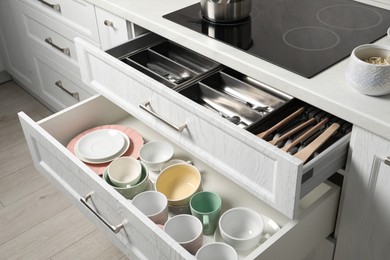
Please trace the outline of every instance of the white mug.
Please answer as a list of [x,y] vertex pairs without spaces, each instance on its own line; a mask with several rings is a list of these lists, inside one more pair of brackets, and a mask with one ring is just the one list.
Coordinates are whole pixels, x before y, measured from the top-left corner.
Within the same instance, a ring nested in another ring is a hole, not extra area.
[[132,203],[137,208],[155,223],[163,225],[167,221],[168,217],[168,203],[167,199],[165,195],[159,192],[155,191],[147,191],[140,193],[133,198]]
[[200,248],[196,254],[196,259],[201,260],[211,260],[209,259],[218,260],[238,260],[238,256],[237,253],[234,248],[229,245],[225,243],[219,242],[214,242],[216,243],[211,243],[204,246]]

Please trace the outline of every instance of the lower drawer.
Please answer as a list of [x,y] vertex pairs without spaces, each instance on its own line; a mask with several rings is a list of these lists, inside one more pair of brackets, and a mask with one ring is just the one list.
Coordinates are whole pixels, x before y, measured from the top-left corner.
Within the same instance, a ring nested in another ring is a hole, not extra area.
[[89,92],[85,91],[81,86],[84,84],[79,77],[75,75],[40,53],[34,51],[33,62],[34,60],[34,65],[37,75],[38,84],[42,99],[51,107],[58,111],[74,104],[91,96]]
[[[97,175],[66,148],[70,140],[79,133],[92,127],[105,124],[122,124],[136,129],[143,137],[146,142],[153,140],[163,140],[171,142],[102,96],[95,96],[70,107],[36,123],[21,111],[19,116],[35,165],[39,171],[57,184],[92,221],[102,229],[125,254],[133,259],[194,259],[192,255],[185,250],[161,229],[134,207],[131,202],[123,197]],[[292,220],[272,208],[249,192],[230,180],[178,146],[172,143],[175,150],[175,157],[191,159],[202,174],[203,189],[216,192],[220,195],[223,201],[222,213],[230,208],[240,206],[248,207],[274,221],[280,228],[271,230],[264,242],[248,252],[239,252],[240,259],[252,259],[260,257],[264,259],[302,259],[308,254],[333,231],[339,197],[339,188],[331,183],[324,183],[320,185],[300,200],[298,217]],[[115,226],[123,223],[123,227],[116,235],[106,223]],[[218,236],[211,235],[204,237],[204,244],[216,240]],[[91,197],[83,204],[85,196],[92,193]],[[155,180],[156,174],[151,173],[151,181]]]

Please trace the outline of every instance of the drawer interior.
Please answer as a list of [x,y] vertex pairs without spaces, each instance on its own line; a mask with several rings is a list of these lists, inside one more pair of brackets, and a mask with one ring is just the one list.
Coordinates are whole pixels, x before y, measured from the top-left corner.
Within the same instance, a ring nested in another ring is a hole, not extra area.
[[156,80],[171,88],[176,88],[184,85],[219,67],[219,64],[190,50],[169,41],[152,33],[147,33],[125,44],[107,51],[107,53],[121,60],[130,66],[137,69]]
[[[264,253],[281,250],[273,246],[278,241],[288,240],[293,242],[295,230],[302,230],[301,225],[313,224],[313,231],[315,237],[320,236],[316,240],[308,241],[307,252],[300,250],[295,254],[302,256],[316,246],[311,244],[324,238],[332,232],[338,198],[335,194],[338,188],[329,183],[324,183],[315,188],[300,201],[299,205],[300,217],[296,220],[291,220],[260,200],[252,194],[210,167],[180,147],[171,142],[175,150],[175,158],[193,161],[195,166],[201,171],[203,190],[213,191],[219,194],[223,201],[222,213],[233,207],[248,207],[263,215],[269,221],[268,234],[259,245],[251,250],[240,253],[240,260]],[[107,124],[121,124],[135,129],[142,134],[145,142],[156,140],[170,141],[135,118],[102,96],[96,96],[38,122],[40,126],[65,147],[72,138],[81,132],[92,127]],[[160,235],[164,240],[168,237],[164,232],[156,228],[153,222],[148,220],[144,223]],[[221,239],[216,234],[204,237],[204,244]],[[316,219],[313,212],[321,209],[321,217]],[[101,185],[106,187],[110,193],[117,193],[114,189],[106,185]],[[154,181],[158,173],[151,172],[150,180]],[[132,206],[124,204],[130,212],[134,210]],[[105,182],[100,178],[101,184]],[[74,155],[74,160],[78,160]],[[300,259],[293,257],[290,259]],[[327,202],[331,202],[328,206]]]

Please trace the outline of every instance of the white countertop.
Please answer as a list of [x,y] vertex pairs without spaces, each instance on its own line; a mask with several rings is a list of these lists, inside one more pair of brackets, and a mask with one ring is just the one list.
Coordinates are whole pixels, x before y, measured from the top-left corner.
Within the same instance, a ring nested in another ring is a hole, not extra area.
[[[348,59],[342,61],[310,79],[308,79],[223,43],[174,23],[161,17],[164,15],[198,2],[197,0],[124,0],[86,0],[90,3],[107,10],[151,31],[180,44],[214,60],[254,78],[277,89],[318,107],[326,111],[390,140],[390,95],[378,97],[371,97],[359,93],[349,86],[344,76],[345,67]],[[362,2],[384,8],[390,9],[390,0],[358,0]],[[381,38],[377,43],[390,45],[390,37]]]

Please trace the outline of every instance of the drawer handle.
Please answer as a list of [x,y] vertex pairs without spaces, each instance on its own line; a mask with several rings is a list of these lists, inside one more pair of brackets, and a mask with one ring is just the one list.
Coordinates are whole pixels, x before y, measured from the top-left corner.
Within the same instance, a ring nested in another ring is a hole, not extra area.
[[390,166],[390,156],[389,156],[385,158],[384,163],[389,166]]
[[109,20],[105,20],[104,22],[104,26],[105,25],[108,27],[113,27],[111,28],[116,29],[113,24],[113,22]]
[[165,123],[169,126],[175,129],[176,131],[181,132],[187,127],[186,123],[181,126],[177,126],[169,122],[156,113],[147,107],[150,106],[150,102],[148,101],[145,102],[139,105],[139,107],[147,112],[152,115],[159,119]]
[[62,48],[55,44],[53,42],[51,37],[49,37],[45,39],[45,42],[52,46],[53,47],[60,51],[66,55],[70,57],[71,56],[70,51],[70,49],[68,48]]
[[60,4],[51,4],[43,0],[38,0],[38,1],[47,6],[55,10],[56,11],[60,12],[61,14],[61,11]]
[[59,80],[55,82],[55,85],[60,88],[60,89],[64,91],[71,96],[79,101],[80,101],[79,93],[77,92],[71,92],[64,88],[62,84],[62,82],[63,81]]
[[97,212],[87,203],[89,199],[92,199],[92,194],[94,194],[93,190],[92,192],[88,193],[85,197],[81,197],[79,201],[83,204],[97,217],[113,232],[116,234],[117,233],[122,229],[123,229],[125,224],[126,224],[126,220],[122,220],[124,221],[120,224],[116,226],[110,224]]

